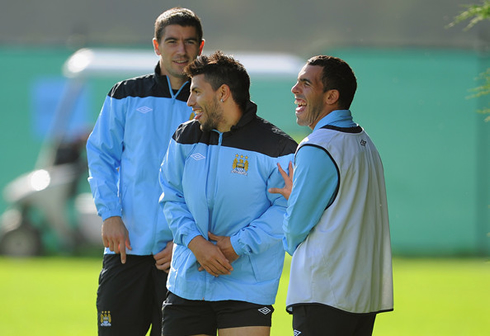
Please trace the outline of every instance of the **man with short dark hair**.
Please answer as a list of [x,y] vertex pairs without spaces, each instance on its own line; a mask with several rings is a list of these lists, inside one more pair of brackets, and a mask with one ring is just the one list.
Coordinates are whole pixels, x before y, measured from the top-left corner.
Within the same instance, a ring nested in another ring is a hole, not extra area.
[[186,70],[192,81],[188,105],[193,108],[195,119],[181,125],[174,134],[161,168],[160,177],[163,192],[161,198],[165,215],[174,236],[174,254],[168,280],[169,295],[163,307],[163,335],[215,335],[218,329],[221,336],[245,335],[266,336],[270,334],[271,316],[284,261],[281,224],[285,212],[286,200],[278,195],[268,194],[268,188],[281,187],[283,182],[276,165],[287,167],[297,146],[296,142],[272,124],[257,116],[257,106],[251,102],[249,93],[250,79],[244,67],[231,57],[216,51],[212,56],[199,56]]
[[116,84],[107,96],[96,124],[87,142],[87,153],[90,173],[89,180],[98,213],[103,218],[102,235],[105,251],[97,295],[98,327],[99,335],[112,335],[145,336],[151,324],[151,336],[161,335],[161,307],[167,293],[165,285],[172,254],[172,235],[158,204],[160,189],[158,182],[159,167],[171,136],[179,124],[192,118],[192,110],[185,104],[189,94],[189,80],[183,69],[201,53],[204,44],[200,19],[189,9],[173,8],[159,15],[155,23],[154,51],[160,57],[154,73],[126,80]]
[[272,193],[280,193],[288,199],[288,209],[283,225],[285,236],[284,244],[288,253],[292,255],[289,289],[286,303],[288,311],[293,314],[294,334],[304,336],[351,336],[372,335],[376,313],[393,310],[393,294],[390,237],[386,193],[383,167],[378,151],[365,130],[355,123],[349,109],[357,87],[355,75],[349,65],[339,58],[324,55],[311,58],[299,73],[297,82],[291,90],[295,97],[297,124],[310,127],[314,131],[300,143],[295,155],[294,172],[290,165],[290,176],[279,167],[286,182],[285,188],[271,189]]

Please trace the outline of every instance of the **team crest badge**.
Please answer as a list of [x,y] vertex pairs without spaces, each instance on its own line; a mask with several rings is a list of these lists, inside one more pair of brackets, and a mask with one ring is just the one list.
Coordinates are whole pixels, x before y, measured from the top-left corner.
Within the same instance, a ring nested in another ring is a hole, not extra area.
[[100,316],[100,326],[105,327],[110,327],[111,325],[111,316],[110,311],[101,311]]
[[232,171],[230,172],[237,174],[244,175],[248,175],[248,168],[249,164],[248,160],[248,156],[246,156],[237,154],[236,153],[234,161],[233,159]]

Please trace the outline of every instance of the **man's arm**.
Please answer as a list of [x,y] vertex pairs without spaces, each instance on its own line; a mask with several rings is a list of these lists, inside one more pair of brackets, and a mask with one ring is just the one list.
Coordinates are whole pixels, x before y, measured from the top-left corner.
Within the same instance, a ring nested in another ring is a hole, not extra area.
[[103,245],[116,253],[121,253],[121,262],[125,264],[126,258],[126,248],[131,249],[127,230],[121,218],[122,212],[118,189],[119,177],[119,170],[123,148],[124,120],[124,106],[121,102],[114,99],[110,96],[107,96],[99,116],[93,130],[88,139],[86,147],[89,170],[89,177],[88,179],[98,214],[103,219],[102,232]]
[[159,175],[159,181],[162,188],[162,195],[159,202],[163,205],[163,211],[173,235],[174,239],[174,243],[186,246],[192,251],[201,268],[214,276],[229,274],[233,269],[230,263],[216,245],[206,240],[197,226],[193,217],[187,205],[183,194],[182,179],[186,156],[180,149],[179,145],[172,139],[170,143],[165,157],[162,163]]
[[122,213],[120,198],[118,194],[119,172],[123,150],[124,138],[124,128],[123,103],[108,96],[104,104],[93,130],[88,139],[86,147],[89,172],[89,176],[88,180],[91,188],[98,214],[105,220],[110,217],[115,216],[121,217]]
[[186,155],[181,149],[179,145],[172,139],[169,144],[166,154],[162,162],[159,174],[159,181],[162,191],[159,202],[162,206],[163,212],[167,220],[170,230],[172,231],[174,243],[181,245],[187,246],[194,237],[202,234],[198,228],[192,215],[187,205],[184,197],[182,183],[183,173],[185,165]]
[[299,244],[305,240],[311,230],[318,222],[326,209],[333,201],[337,191],[339,180],[337,167],[326,151],[318,147],[305,145],[299,149],[296,155],[292,188],[288,201],[288,206],[284,220],[283,226],[284,236],[284,246],[287,252],[292,255]]
[[283,233],[281,227],[285,212],[287,203],[286,199],[277,194],[269,193],[268,190],[272,188],[280,188],[285,184],[277,166],[287,167],[292,159],[294,154],[288,154],[277,159],[278,166],[274,162],[274,168],[271,172],[264,188],[264,191],[270,204],[269,208],[263,212],[261,216],[253,221],[248,225],[230,237],[230,242],[234,250],[237,255],[250,254],[258,254],[262,253],[270,248],[283,238]]

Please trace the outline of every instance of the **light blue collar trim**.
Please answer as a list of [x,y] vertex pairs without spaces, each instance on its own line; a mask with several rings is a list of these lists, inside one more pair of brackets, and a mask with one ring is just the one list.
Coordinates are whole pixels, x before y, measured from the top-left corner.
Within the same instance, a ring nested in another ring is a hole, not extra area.
[[189,81],[186,81],[180,88],[177,92],[177,93],[174,94],[173,89],[172,89],[170,80],[168,74],[166,77],[170,93],[171,96],[174,101],[184,87]]
[[334,110],[320,120],[316,125],[313,131],[314,131],[326,125],[331,125],[341,127],[353,127],[358,125],[353,122],[353,119],[350,110]]

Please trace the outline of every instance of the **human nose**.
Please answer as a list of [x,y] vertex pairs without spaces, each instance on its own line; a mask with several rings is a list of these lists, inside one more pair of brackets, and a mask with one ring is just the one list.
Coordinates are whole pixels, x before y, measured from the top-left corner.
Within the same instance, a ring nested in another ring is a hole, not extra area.
[[177,48],[177,52],[180,54],[186,54],[186,46],[184,42],[179,42]]
[[293,94],[298,92],[298,83],[297,81],[295,85],[293,85],[293,88],[292,86],[291,91]]
[[195,101],[193,97],[193,93],[192,95],[191,93],[187,101],[187,105],[191,107],[194,105],[195,105]]

